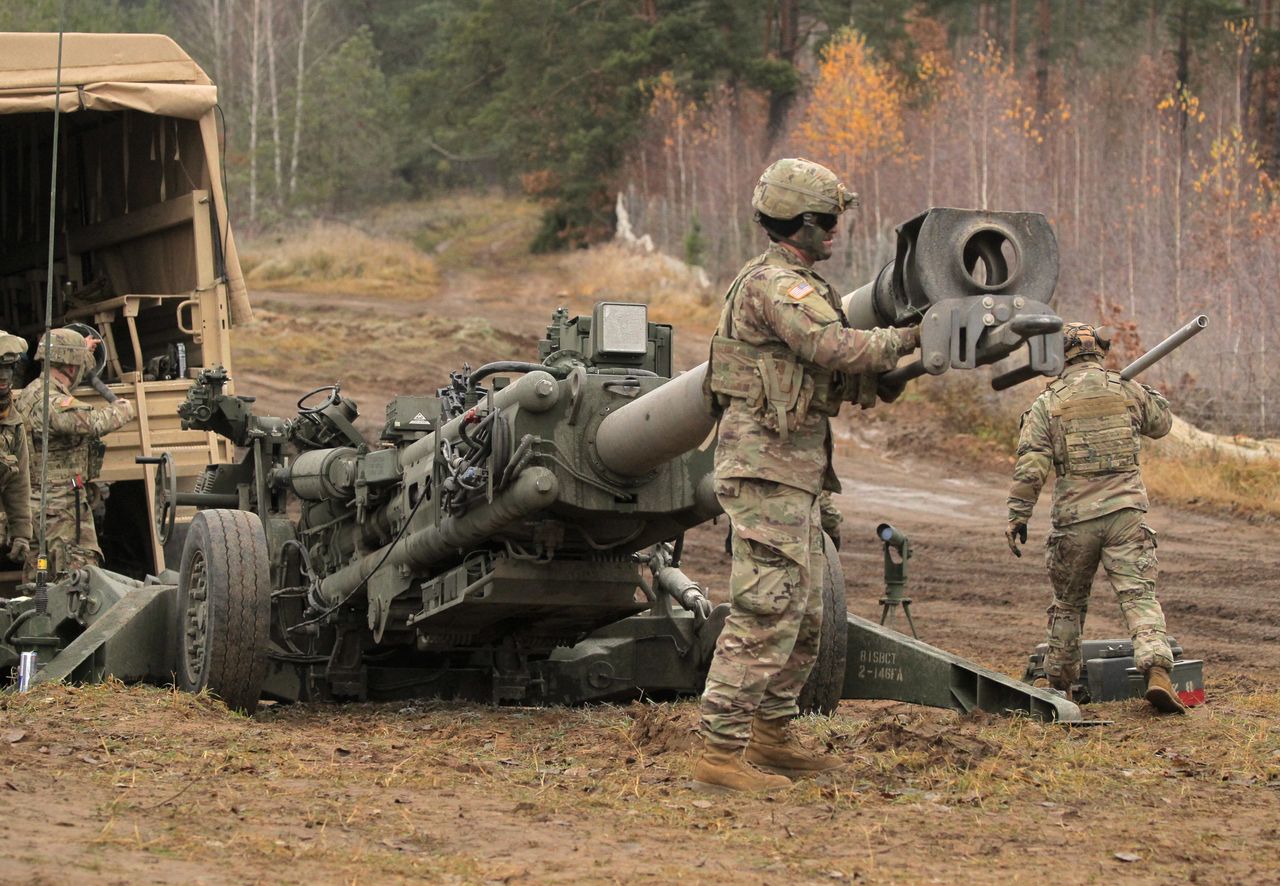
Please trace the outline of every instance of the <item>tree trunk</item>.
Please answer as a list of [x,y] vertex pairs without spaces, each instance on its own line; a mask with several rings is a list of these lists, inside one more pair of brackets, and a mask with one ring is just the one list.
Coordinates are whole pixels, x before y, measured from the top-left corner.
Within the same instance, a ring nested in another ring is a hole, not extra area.
[[283,149],[281,133],[278,82],[276,68],[276,48],[273,23],[276,10],[275,0],[267,0],[266,31],[266,48],[268,67],[268,86],[271,109],[273,170],[274,176],[273,202],[277,211],[282,203],[283,174],[282,169],[282,157]]
[[311,0],[302,0],[298,31],[297,62],[295,84],[295,96],[288,190],[289,199],[293,199],[296,195],[303,115],[305,84],[305,57],[307,38],[311,15],[310,10]]
[[1008,51],[1009,51],[1009,63],[1011,67],[1016,70],[1017,66],[1018,52],[1017,40],[1018,36],[1018,0],[1010,0]]
[[256,223],[258,192],[257,188],[258,166],[258,157],[257,153],[260,86],[260,38],[261,0],[253,0],[252,13],[250,62],[250,88],[251,92],[249,130],[249,154],[250,170],[249,193],[249,221],[251,226]]
[[1048,112],[1049,63],[1052,19],[1051,8],[1051,0],[1037,0],[1037,26],[1035,56],[1036,108],[1038,117],[1044,122]]
[[[796,56],[800,47],[798,0],[777,0],[776,6],[771,2],[768,7],[770,20],[766,30],[766,38],[771,37],[773,12],[776,8],[777,32],[777,57],[794,67]],[[769,98],[768,121],[767,125],[770,145],[779,136],[796,96],[794,90],[774,91]],[[766,46],[766,54],[771,47]]]

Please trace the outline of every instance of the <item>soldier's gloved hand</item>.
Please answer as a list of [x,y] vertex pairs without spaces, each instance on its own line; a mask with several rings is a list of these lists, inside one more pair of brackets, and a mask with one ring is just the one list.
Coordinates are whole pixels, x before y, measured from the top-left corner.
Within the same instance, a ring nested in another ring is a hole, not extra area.
[[1027,539],[1027,523],[1019,520],[1010,520],[1005,532],[1005,536],[1011,551],[1017,557],[1021,557],[1022,553],[1019,547],[1018,542],[1025,544]]
[[136,411],[134,405],[128,400],[123,398],[119,398],[111,404],[114,409],[123,416],[125,421],[131,421],[136,415]]
[[920,327],[918,324],[910,326],[897,328],[897,332],[900,340],[899,349],[900,354],[907,354],[919,348],[920,344]]
[[24,537],[13,537],[10,542],[10,546],[8,552],[8,557],[11,561],[18,562],[24,562],[30,550],[30,540]]

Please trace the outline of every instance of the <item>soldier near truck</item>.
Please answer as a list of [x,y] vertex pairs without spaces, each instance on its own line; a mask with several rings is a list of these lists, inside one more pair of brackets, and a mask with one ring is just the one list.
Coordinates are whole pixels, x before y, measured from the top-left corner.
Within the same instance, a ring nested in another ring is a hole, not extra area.
[[13,406],[13,384],[21,363],[28,350],[26,340],[0,330],[0,506],[4,519],[3,550],[7,551],[8,559],[23,564],[30,548],[31,526],[29,459],[27,433],[20,414]]
[[766,252],[747,263],[729,288],[710,354],[707,383],[720,416],[715,462],[716,494],[732,525],[731,611],[716,645],[701,704],[703,749],[692,774],[698,787],[734,790],[772,790],[790,784],[785,774],[811,773],[840,766],[838,758],[805,749],[787,729],[798,710],[797,699],[816,660],[822,616],[823,540],[819,494],[840,489],[831,464],[830,416],[857,393],[860,374],[885,372],[919,345],[918,328],[855,330],[849,327],[833,289],[812,267],[829,256],[839,216],[856,199],[829,169],[804,159],[782,159],[764,171],[752,197],[757,219],[773,243]]
[[[32,511],[38,514],[42,499],[41,482],[43,473],[45,512],[45,544],[49,559],[47,575],[103,563],[87,486],[101,469],[102,436],[119,429],[134,418],[133,404],[121,397],[102,407],[89,406],[71,393],[84,378],[93,361],[92,350],[96,342],[71,329],[50,330],[47,349],[43,338],[36,352],[37,361],[49,361],[48,426],[45,422],[43,377],[37,376],[17,397],[15,407],[26,425],[29,451]],[[24,566],[24,580],[31,581],[36,577],[38,551],[28,550]],[[47,447],[47,471],[42,471],[42,447]]]
[[1072,322],[1063,328],[1065,368],[1023,415],[1008,508],[1006,538],[1014,555],[1021,556],[1019,542],[1025,543],[1032,511],[1050,471],[1056,473],[1050,533],[1046,541],[1046,563],[1053,587],[1045,671],[1052,687],[1068,693],[1080,674],[1080,639],[1094,577],[1100,561],[1115,592],[1133,641],[1135,666],[1145,675],[1147,701],[1164,713],[1184,712],[1169,678],[1174,661],[1167,637],[1164,615],[1154,593],[1158,568],[1155,532],[1144,522],[1149,503],[1139,467],[1140,437],[1160,438],[1169,432],[1173,420],[1167,401],[1156,390],[1104,368],[1102,361],[1110,345],[1094,326]]

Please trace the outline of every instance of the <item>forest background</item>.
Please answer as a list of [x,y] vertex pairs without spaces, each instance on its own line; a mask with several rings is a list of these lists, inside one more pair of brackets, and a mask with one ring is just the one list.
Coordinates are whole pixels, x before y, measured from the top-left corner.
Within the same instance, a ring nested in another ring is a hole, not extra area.
[[[531,250],[573,248],[611,239],[622,207],[633,231],[723,282],[760,246],[749,203],[753,181],[772,158],[799,154],[832,165],[862,197],[824,274],[844,292],[869,279],[894,254],[895,226],[933,205],[1044,211],[1060,240],[1062,267],[1056,306],[1064,316],[1110,323],[1120,351],[1135,353],[1201,310],[1212,315],[1213,332],[1175,354],[1161,375],[1182,413],[1218,431],[1280,435],[1280,374],[1269,365],[1280,345],[1280,0],[341,0],[66,0],[67,30],[163,32],[172,35],[216,80],[225,117],[226,160],[237,224],[250,234],[303,219],[353,212],[374,203],[480,189],[540,200],[545,215]],[[0,30],[57,30],[60,0],[0,0]]]

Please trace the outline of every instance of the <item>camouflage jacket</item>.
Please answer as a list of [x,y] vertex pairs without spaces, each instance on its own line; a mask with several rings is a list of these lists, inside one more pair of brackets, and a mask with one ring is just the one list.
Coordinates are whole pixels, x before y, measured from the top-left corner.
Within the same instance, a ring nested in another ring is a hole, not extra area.
[[28,441],[21,415],[11,406],[0,419],[0,506],[5,514],[7,538],[11,539],[19,537],[31,539],[32,527],[30,504],[31,490],[29,468]]
[[[1022,416],[1016,464],[1008,500],[1009,520],[1028,521],[1050,471],[1057,473],[1053,494],[1052,524],[1057,527],[1087,520],[1127,508],[1147,511],[1148,499],[1137,462],[1138,434],[1152,439],[1167,435],[1173,421],[1168,402],[1158,392],[1137,382],[1121,380],[1118,373],[1110,371],[1094,360],[1084,360],[1070,364]],[[1096,397],[1097,392],[1107,387],[1117,392],[1128,414],[1128,427],[1073,433],[1070,440],[1064,431],[1063,410],[1073,399]],[[1121,467],[1097,469],[1088,474],[1067,469],[1070,458],[1097,464],[1101,454],[1114,458]],[[1131,458],[1122,453],[1124,446],[1132,446]],[[1116,431],[1125,437],[1123,447]]]
[[[78,475],[89,481],[90,445],[103,435],[123,427],[129,419],[120,408],[112,405],[94,407],[79,400],[57,378],[50,378],[49,426],[51,430],[48,442],[49,463],[48,478],[52,485],[60,485]],[[15,396],[15,407],[27,426],[30,451],[31,484],[34,491],[40,480],[40,466],[42,418],[42,380],[38,377]]]
[[[854,330],[846,325],[838,300],[829,283],[784,247],[775,243],[764,253],[746,264],[729,289],[718,333],[755,346],[783,346],[798,357],[801,364],[825,373],[883,372],[895,368],[899,355],[911,349],[905,336],[896,329]],[[823,489],[840,490],[830,464],[831,444],[828,415],[811,410],[784,441],[776,429],[770,429],[745,399],[733,397],[720,418],[715,462],[717,478],[751,478],[767,480],[817,493]]]

